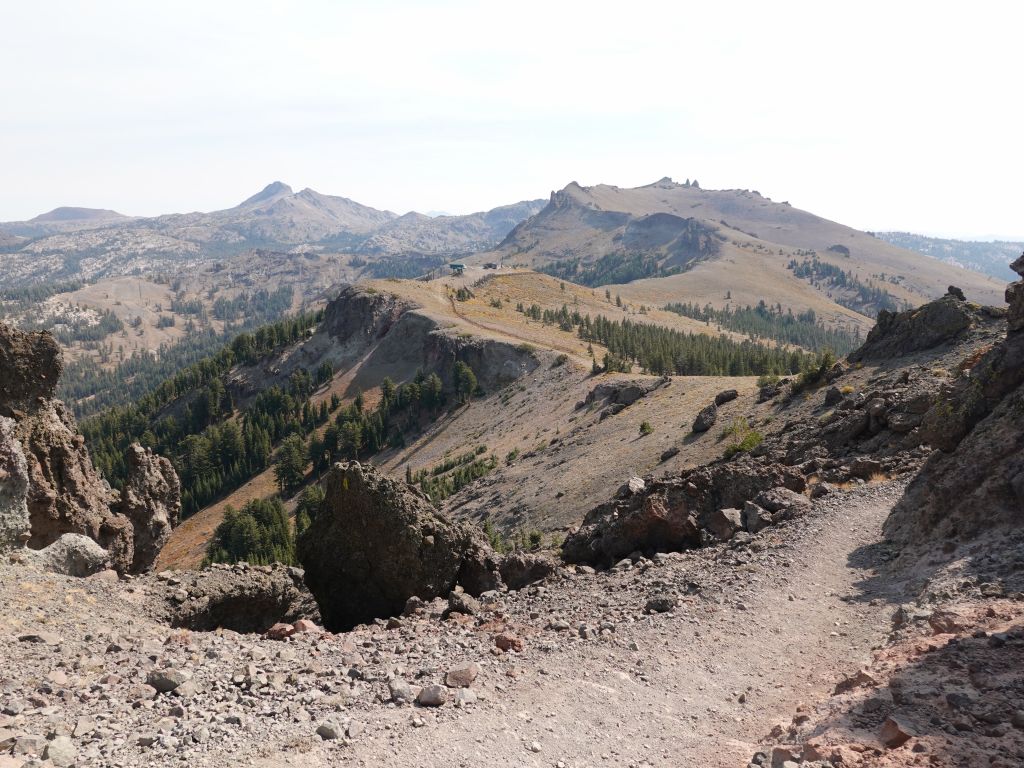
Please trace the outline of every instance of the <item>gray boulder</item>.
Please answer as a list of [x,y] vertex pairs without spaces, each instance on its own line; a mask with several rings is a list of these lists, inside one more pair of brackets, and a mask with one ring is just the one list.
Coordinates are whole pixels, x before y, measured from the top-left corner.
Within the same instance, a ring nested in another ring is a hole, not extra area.
[[22,548],[30,536],[30,522],[27,497],[29,479],[26,459],[21,445],[16,434],[16,423],[13,419],[0,416],[0,552]]
[[74,577],[85,577],[107,569],[110,563],[109,553],[88,537],[80,534],[64,534],[55,542],[40,550],[25,550],[24,555],[28,561],[47,571]]
[[812,504],[810,500],[802,494],[783,487],[777,487],[758,494],[753,500],[754,504],[772,514],[772,520],[776,522],[781,519],[787,519],[798,516],[810,511]]
[[134,535],[134,549],[131,570],[135,572],[143,572],[151,569],[157,556],[169,537],[173,527],[177,524],[181,508],[181,492],[179,480],[171,462],[136,443],[131,445],[126,454],[128,465],[128,476],[122,489],[121,498],[117,511],[129,518],[132,524]]
[[509,554],[502,558],[499,568],[501,577],[505,584],[511,589],[518,589],[548,577],[554,573],[556,565],[552,558],[539,554],[517,551]]
[[724,508],[715,511],[708,515],[705,521],[705,528],[720,541],[729,541],[737,530],[743,529],[741,510],[734,508]]
[[754,502],[749,501],[744,504],[742,515],[742,519],[744,527],[749,533],[756,533],[772,524],[772,514]]

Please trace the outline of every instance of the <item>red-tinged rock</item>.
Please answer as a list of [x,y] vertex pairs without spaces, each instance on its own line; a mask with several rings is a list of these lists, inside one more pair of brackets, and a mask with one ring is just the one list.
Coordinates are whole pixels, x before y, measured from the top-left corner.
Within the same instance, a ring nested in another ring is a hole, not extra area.
[[912,738],[913,734],[902,724],[896,719],[890,717],[885,720],[882,726],[879,736],[880,740],[889,749],[900,747]]
[[786,768],[790,764],[797,764],[800,760],[800,752],[798,747],[792,747],[777,746],[772,749],[770,766],[773,768]]
[[321,633],[322,629],[312,621],[305,619],[300,619],[294,623],[294,633]]
[[523,641],[517,635],[507,632],[499,634],[495,638],[495,644],[500,650],[508,652],[509,651],[521,652],[523,649]]
[[279,622],[270,627],[266,634],[266,638],[273,640],[283,640],[293,635],[296,631],[296,627],[290,624]]
[[447,673],[446,678],[446,686],[454,688],[469,688],[481,672],[481,666],[475,662],[469,662],[452,667]]
[[874,687],[878,685],[878,681],[866,670],[861,669],[856,673],[845,678],[836,685],[834,690],[834,694],[841,694],[857,688],[866,687]]

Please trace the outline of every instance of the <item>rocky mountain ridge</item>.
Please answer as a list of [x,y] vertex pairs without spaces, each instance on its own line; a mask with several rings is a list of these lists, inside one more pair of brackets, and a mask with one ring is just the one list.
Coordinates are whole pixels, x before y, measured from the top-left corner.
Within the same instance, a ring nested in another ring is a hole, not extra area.
[[295,192],[283,182],[274,182],[236,207],[207,213],[196,212],[148,217],[129,217],[111,212],[66,207],[25,222],[0,223],[0,237],[7,251],[1,273],[13,286],[46,280],[92,280],[134,273],[136,269],[177,271],[192,264],[229,258],[254,249],[303,250],[358,253],[369,259],[385,256],[462,254],[491,247],[502,239],[515,224],[540,209],[539,201],[525,202],[463,216],[426,217],[413,213],[401,217],[389,211],[378,210],[343,197],[322,194],[309,188]]

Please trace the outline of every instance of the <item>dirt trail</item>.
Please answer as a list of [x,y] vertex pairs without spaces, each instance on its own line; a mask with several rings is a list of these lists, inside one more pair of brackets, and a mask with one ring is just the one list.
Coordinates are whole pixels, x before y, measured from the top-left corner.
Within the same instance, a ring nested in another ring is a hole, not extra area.
[[506,690],[489,692],[490,701],[441,726],[411,728],[408,711],[396,714],[392,736],[355,744],[351,760],[368,765],[550,766],[653,765],[746,766],[759,740],[778,722],[788,723],[797,704],[824,699],[841,677],[866,663],[889,627],[889,610],[868,605],[891,596],[865,594],[857,584],[872,576],[871,545],[881,540],[881,525],[896,497],[895,487],[874,486],[837,498],[820,511],[779,533],[786,539],[775,543],[775,560],[736,565],[736,555],[727,550],[695,572],[683,558],[666,569],[641,576],[599,574],[569,599],[577,613],[590,614],[594,627],[620,603],[637,605],[636,590],[651,591],[653,574],[665,585],[691,578],[722,585],[720,596],[704,600],[709,590],[670,617],[643,617],[616,632],[616,642],[596,645],[559,641],[533,663],[524,660],[520,678]]

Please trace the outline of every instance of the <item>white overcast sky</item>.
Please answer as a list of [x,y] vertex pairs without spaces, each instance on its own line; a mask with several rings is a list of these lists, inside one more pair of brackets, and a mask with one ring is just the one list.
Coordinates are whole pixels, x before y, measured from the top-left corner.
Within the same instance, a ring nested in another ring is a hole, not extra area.
[[31,2],[5,0],[0,9],[0,220],[24,219],[62,204],[101,207],[139,215],[230,207],[274,180],[351,198],[379,208],[462,213],[546,195],[571,181],[636,186],[662,177],[697,178],[705,188],[746,188],[863,229],[898,229],[964,236],[1024,236],[1024,90],[1023,13],[1015,2],[702,2],[372,2],[315,1]]

